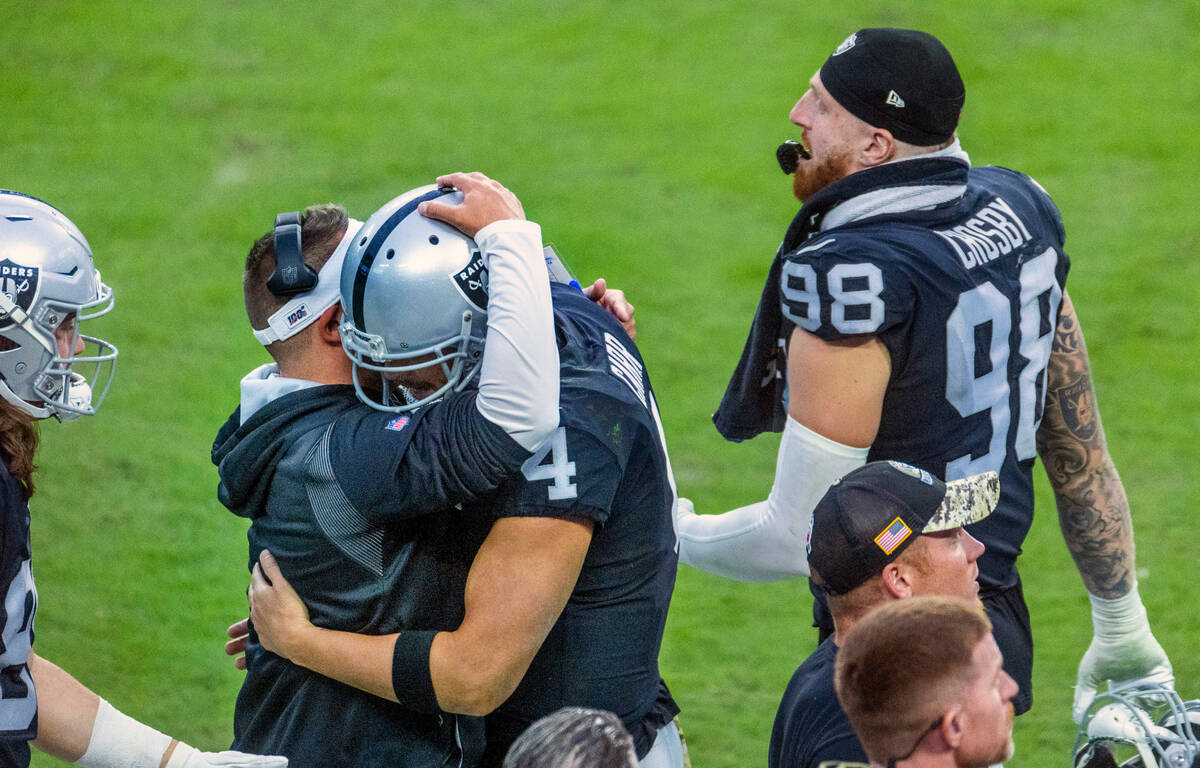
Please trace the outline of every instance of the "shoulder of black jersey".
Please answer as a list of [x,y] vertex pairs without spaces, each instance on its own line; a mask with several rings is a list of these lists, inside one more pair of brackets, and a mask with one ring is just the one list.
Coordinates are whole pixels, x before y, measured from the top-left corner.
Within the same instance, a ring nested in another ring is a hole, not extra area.
[[869,258],[881,248],[877,241],[859,232],[839,231],[818,233],[794,249],[784,254],[783,260],[793,262],[807,262],[833,260],[844,258]]
[[7,505],[15,506],[27,511],[28,504],[25,499],[24,490],[10,471],[5,462],[0,462],[0,490]]
[[870,227],[832,231],[813,238],[786,256],[780,273],[780,292],[783,314],[792,323],[827,340],[880,333],[902,322],[910,314],[915,295],[914,276],[920,267],[921,243],[915,240],[910,227],[878,223]]
[[1052,198],[1045,188],[1031,176],[1018,171],[1000,166],[985,166],[972,169],[968,177],[970,183],[986,185],[990,191],[1008,199],[1024,197],[1051,223],[1058,236],[1058,245],[1061,247],[1065,240],[1065,229],[1060,211]]
[[560,347],[565,343],[577,342],[584,338],[610,333],[622,337],[636,353],[636,347],[628,337],[620,323],[608,312],[584,295],[580,290],[558,283],[551,283],[551,297]]

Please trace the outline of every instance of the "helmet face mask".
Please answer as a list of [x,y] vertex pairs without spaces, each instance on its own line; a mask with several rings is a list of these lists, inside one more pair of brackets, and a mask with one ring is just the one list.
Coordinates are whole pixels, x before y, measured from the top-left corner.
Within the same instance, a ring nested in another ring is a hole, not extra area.
[[[66,217],[47,203],[19,194],[0,190],[0,336],[4,341],[0,356],[0,397],[34,418],[55,417],[64,421],[95,413],[106,394],[115,369],[116,347],[105,340],[80,333],[82,324],[110,312],[114,303],[113,294],[94,267],[90,248],[80,231]],[[59,335],[71,334],[60,343]]]
[[1200,700],[1183,701],[1173,689],[1157,683],[1139,682],[1131,684],[1114,686],[1108,692],[1099,693],[1077,735],[1074,768],[1189,768],[1200,763]]
[[442,191],[431,185],[412,190],[388,202],[365,222],[346,255],[341,278],[343,320],[340,328],[343,347],[353,364],[353,380],[358,398],[379,411],[405,412],[467,387],[479,371],[486,331],[487,277],[480,252],[474,241],[444,223],[423,217],[415,211],[419,202],[447,196],[450,202],[462,201],[460,191]]

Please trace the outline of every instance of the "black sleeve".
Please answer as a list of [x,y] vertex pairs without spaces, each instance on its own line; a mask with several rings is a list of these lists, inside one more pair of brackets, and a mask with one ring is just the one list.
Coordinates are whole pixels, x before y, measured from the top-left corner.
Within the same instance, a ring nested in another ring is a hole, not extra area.
[[827,238],[801,248],[785,257],[781,277],[782,314],[796,325],[828,341],[866,335],[884,335],[888,330],[905,323],[913,304],[913,289],[903,271],[895,268],[888,256],[841,236]]
[[623,471],[622,461],[608,444],[583,429],[569,425],[559,427],[541,448],[522,465],[521,476],[506,484],[505,489],[494,509],[497,516],[552,517],[587,517],[602,525],[609,516]]
[[476,392],[470,391],[453,395],[413,413],[400,415],[375,411],[356,410],[337,420],[330,437],[330,459],[335,477],[352,506],[373,519],[417,516],[472,500],[495,489],[531,455],[500,427],[486,419],[476,408]]

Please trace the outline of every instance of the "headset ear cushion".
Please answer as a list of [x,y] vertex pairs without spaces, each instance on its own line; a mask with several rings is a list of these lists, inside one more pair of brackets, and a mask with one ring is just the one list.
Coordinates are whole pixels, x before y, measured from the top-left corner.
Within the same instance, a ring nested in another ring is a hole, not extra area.
[[318,279],[316,271],[304,263],[301,236],[301,216],[299,211],[281,213],[276,216],[273,235],[276,259],[276,267],[266,283],[268,288],[275,296],[288,297],[311,290],[316,286]]

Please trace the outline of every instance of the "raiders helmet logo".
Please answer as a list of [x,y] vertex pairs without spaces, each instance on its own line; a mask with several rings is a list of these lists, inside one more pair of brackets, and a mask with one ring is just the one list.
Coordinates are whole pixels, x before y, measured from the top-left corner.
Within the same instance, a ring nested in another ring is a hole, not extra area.
[[[37,295],[39,283],[39,268],[19,265],[6,258],[0,262],[0,290],[6,297],[10,301],[24,311],[28,312]],[[10,325],[12,321],[7,317],[7,313],[0,311],[0,328]]]
[[471,259],[467,266],[453,274],[452,277],[459,291],[467,301],[482,311],[486,311],[488,294],[488,273],[484,267],[481,252],[473,251]]

